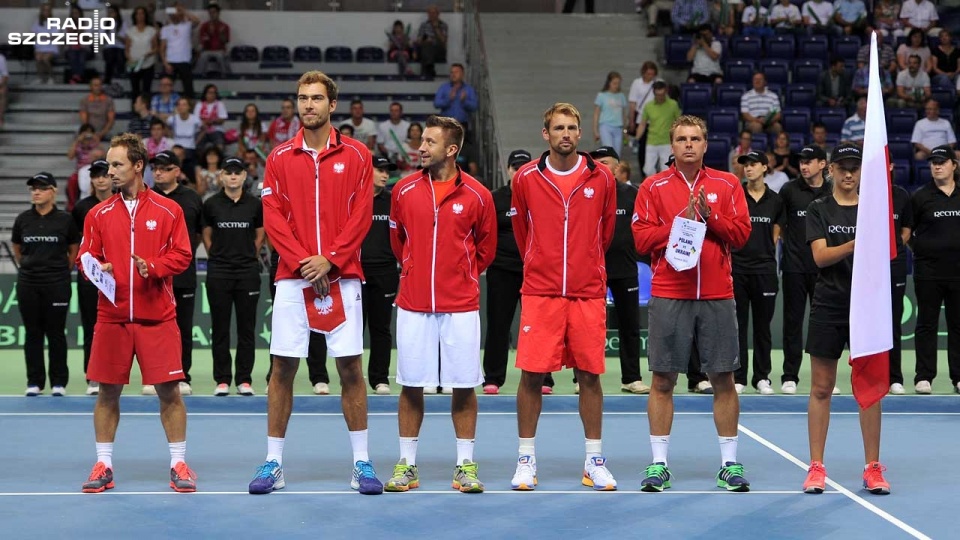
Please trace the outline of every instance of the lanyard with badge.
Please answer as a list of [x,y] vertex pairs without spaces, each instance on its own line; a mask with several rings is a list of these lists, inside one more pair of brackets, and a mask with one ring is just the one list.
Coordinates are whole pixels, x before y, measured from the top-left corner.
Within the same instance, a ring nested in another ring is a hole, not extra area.
[[699,217],[704,220],[703,222],[686,218],[681,215],[684,211],[676,215],[672,224],[665,255],[667,262],[678,272],[686,271],[697,266],[705,237],[706,233],[705,217],[701,215],[695,204],[694,210]]

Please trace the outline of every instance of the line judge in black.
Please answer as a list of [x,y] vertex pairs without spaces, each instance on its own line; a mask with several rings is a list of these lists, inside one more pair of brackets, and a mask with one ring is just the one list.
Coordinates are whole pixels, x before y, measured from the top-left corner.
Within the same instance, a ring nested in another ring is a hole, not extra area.
[[[211,311],[213,375],[216,384],[214,396],[225,396],[229,394],[231,382],[235,383],[238,395],[253,396],[252,378],[255,356],[256,318],[261,286],[258,254],[265,238],[261,200],[244,189],[247,176],[245,162],[235,156],[225,160],[219,179],[223,189],[203,203],[203,242],[208,255],[206,294]],[[236,313],[236,369],[234,374],[230,348],[232,311]]]
[[56,208],[57,182],[50,173],[41,172],[27,180],[31,195],[32,208],[18,215],[14,222],[11,240],[15,261],[19,267],[16,289],[19,310],[25,331],[24,353],[26,362],[27,382],[26,396],[38,396],[46,386],[47,374],[44,363],[44,339],[49,343],[49,376],[52,396],[65,396],[69,375],[67,362],[66,317],[72,292],[70,274],[79,248],[80,234],[71,215]]
[[[897,249],[897,257],[891,261],[893,346],[889,356],[890,360],[890,394],[901,395],[905,393],[902,366],[902,318],[904,310],[904,299],[908,273],[906,251],[906,245],[912,236],[913,222],[913,213],[910,194],[894,182],[892,186],[893,224]],[[894,166],[890,162],[889,167],[891,178],[893,182]]]

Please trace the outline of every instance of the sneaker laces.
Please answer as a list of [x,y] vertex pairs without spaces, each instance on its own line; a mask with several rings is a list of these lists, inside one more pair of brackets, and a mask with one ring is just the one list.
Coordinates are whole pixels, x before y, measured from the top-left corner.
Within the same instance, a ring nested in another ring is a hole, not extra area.
[[888,469],[878,462],[873,462],[864,470],[864,477],[871,481],[878,482],[884,482],[883,473]]
[[536,471],[534,461],[528,456],[522,456],[518,462],[516,471],[515,476],[522,474],[528,475],[532,477],[536,475]]
[[604,464],[598,465],[591,461],[587,468],[587,472],[594,483],[602,485],[611,485],[614,481],[613,476]]
[[373,467],[372,462],[368,461],[357,461],[355,464],[356,469],[360,472],[360,477],[369,478],[375,478],[376,474]]
[[720,475],[726,480],[731,478],[738,477],[743,478],[744,472],[744,468],[742,464],[735,463],[727,465],[721,468]]
[[87,481],[97,480],[106,475],[107,466],[102,462],[97,462],[94,466]]
[[279,464],[276,460],[272,460],[265,463],[258,468],[256,472],[256,478],[268,478],[274,476],[275,471],[280,468]]
[[814,473],[825,474],[825,468],[821,462],[814,461],[816,462],[812,462],[808,470],[808,473],[812,474]]
[[459,466],[458,467],[459,471],[469,480],[479,481],[478,474],[478,465],[474,461],[469,463],[465,463]]
[[647,466],[644,473],[645,477],[648,478],[654,477],[663,480],[669,479],[670,474],[666,466],[658,463],[654,463]]
[[400,477],[406,475],[407,471],[411,469],[414,466],[409,465],[405,463],[399,463],[395,464],[393,472],[393,478]]
[[196,474],[189,468],[185,462],[178,462],[174,468],[174,471],[178,479],[185,480],[196,480],[197,478]]

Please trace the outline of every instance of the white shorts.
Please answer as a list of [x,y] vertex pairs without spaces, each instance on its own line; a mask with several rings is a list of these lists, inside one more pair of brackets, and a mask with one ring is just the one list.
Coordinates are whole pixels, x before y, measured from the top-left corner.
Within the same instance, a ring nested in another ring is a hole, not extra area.
[[[270,355],[294,358],[304,358],[308,356],[310,332],[302,289],[312,286],[308,281],[300,279],[285,279],[276,282],[276,294],[273,303]],[[340,286],[346,322],[331,333],[325,333],[327,348],[330,356],[337,358],[361,355],[363,351],[363,322],[361,281],[357,279],[340,279]]]
[[479,311],[440,314],[413,312],[398,308],[397,321],[397,383],[404,386],[415,387],[474,388],[483,382],[480,359],[480,324]]

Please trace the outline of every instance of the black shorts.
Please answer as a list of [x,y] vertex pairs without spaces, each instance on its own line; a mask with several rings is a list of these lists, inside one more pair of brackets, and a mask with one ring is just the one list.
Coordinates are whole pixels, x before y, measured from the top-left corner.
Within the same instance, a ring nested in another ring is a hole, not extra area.
[[808,326],[806,346],[805,350],[809,355],[829,360],[839,360],[849,342],[849,323],[827,323],[810,320]]
[[648,361],[651,371],[666,373],[686,373],[694,343],[698,349],[702,372],[709,374],[734,372],[740,367],[738,331],[734,299],[714,300],[681,300],[653,297],[648,304]]

